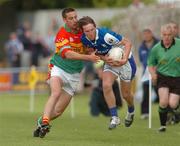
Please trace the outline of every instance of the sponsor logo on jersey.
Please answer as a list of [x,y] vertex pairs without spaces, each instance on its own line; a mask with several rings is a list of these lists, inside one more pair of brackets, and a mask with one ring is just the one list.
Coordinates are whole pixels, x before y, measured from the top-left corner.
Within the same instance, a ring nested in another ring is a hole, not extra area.
[[73,42],[75,40],[71,37],[69,38],[70,42]]
[[100,54],[106,54],[108,51],[108,49],[102,51],[98,50],[97,49],[97,53]]
[[107,48],[106,44],[101,44],[102,47]]
[[108,43],[112,44],[114,40],[111,38],[109,38],[108,41]]

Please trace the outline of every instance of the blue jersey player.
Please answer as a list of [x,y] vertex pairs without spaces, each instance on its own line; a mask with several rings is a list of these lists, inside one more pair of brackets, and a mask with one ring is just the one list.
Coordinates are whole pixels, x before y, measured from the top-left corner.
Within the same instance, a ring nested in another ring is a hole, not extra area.
[[[102,81],[103,79],[103,90],[106,102],[110,111],[111,117],[109,128],[110,130],[116,128],[120,123],[120,119],[118,116],[115,100],[115,97],[112,89],[112,85],[119,76],[121,83],[120,82],[121,87],[121,92],[123,97],[126,101],[128,106],[128,109],[127,114],[125,118],[125,125],[126,127],[130,127],[133,121],[134,115],[134,105],[133,96],[131,92],[131,90],[132,80],[135,75],[136,69],[136,65],[131,52],[131,48],[132,46],[130,41],[122,36],[114,32],[104,28],[96,28],[96,25],[94,21],[91,17],[86,16],[86,17],[81,18],[79,21],[79,25],[83,32],[81,39],[82,42],[85,47],[90,50],[96,50],[96,54],[101,57],[101,59],[105,61],[105,63]],[[107,54],[110,49],[114,46],[118,46],[119,45],[123,45],[124,47],[124,54],[122,59],[118,61],[114,61],[110,58],[109,58]]]

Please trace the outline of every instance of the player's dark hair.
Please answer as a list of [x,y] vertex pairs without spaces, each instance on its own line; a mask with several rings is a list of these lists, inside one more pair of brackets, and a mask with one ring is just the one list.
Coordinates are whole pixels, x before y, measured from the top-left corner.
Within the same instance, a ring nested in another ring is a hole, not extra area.
[[67,8],[64,8],[62,12],[62,17],[65,18],[66,18],[66,15],[67,13],[77,11],[73,8],[69,8],[71,7]]
[[83,26],[90,24],[93,24],[96,28],[96,25],[94,21],[91,17],[87,16],[82,17],[81,19],[79,19],[78,23],[80,28],[81,28],[82,30]]

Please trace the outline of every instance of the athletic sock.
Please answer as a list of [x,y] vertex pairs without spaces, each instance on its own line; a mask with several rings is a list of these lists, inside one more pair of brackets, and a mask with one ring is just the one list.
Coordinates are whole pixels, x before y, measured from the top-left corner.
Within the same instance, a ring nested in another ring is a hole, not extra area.
[[129,113],[133,113],[134,111],[134,106],[128,106],[128,111]]
[[178,105],[174,110],[173,108],[174,118],[175,123],[176,123],[180,122],[180,106]]
[[111,116],[113,117],[114,116],[118,116],[117,112],[117,108],[115,107],[109,109],[110,111]]
[[159,114],[160,122],[161,126],[166,126],[167,116],[168,108],[166,107],[167,108],[163,108],[159,106]]
[[38,123],[41,124],[42,122],[42,116],[38,118]]
[[175,113],[179,114],[180,112],[180,106],[178,105],[174,110],[173,108],[173,113],[174,113],[177,114]]
[[45,116],[43,116],[42,121],[43,124],[49,124],[49,118]]

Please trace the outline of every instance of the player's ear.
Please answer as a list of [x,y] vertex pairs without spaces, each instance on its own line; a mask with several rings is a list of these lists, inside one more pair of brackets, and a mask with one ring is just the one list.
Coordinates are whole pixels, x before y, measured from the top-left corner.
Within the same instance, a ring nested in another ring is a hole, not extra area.
[[67,22],[66,18],[63,18],[63,22],[66,23],[67,23]]

